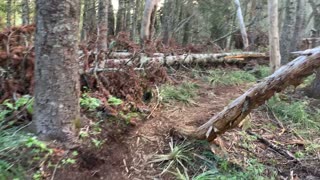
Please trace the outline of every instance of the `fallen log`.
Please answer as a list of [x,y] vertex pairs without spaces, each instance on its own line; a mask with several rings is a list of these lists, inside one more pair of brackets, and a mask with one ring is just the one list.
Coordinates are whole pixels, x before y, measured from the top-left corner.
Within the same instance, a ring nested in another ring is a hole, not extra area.
[[[187,64],[190,63],[199,63],[216,62],[220,62],[227,61],[225,62],[239,61],[248,59],[259,58],[267,58],[267,55],[265,53],[253,52],[235,52],[231,53],[227,53],[207,54],[187,54],[172,56],[173,55],[168,56],[162,55],[158,53],[154,55],[157,57],[147,57],[143,55],[134,60],[129,58],[125,59],[118,59],[120,58],[113,59],[109,59],[105,62],[104,63],[101,68],[103,68],[105,64],[120,64],[124,63],[128,65],[132,65],[133,61],[138,61],[140,65],[145,63],[148,62],[157,62],[161,64],[170,65],[177,63]],[[115,54],[111,57],[116,57],[116,52]],[[124,57],[122,53],[121,55],[123,56],[117,56],[120,57]]]
[[276,72],[251,88],[231,103],[223,110],[214,116],[207,122],[192,132],[183,130],[186,133],[199,139],[205,139],[209,141],[213,141],[217,136],[222,134],[229,130],[234,128],[238,126],[249,113],[254,109],[265,103],[265,101],[271,98],[274,94],[283,90],[291,85],[296,86],[302,83],[303,79],[308,76],[314,73],[314,70],[320,67],[320,47],[315,48],[307,50],[301,53],[300,52],[300,56],[291,62],[277,70]]

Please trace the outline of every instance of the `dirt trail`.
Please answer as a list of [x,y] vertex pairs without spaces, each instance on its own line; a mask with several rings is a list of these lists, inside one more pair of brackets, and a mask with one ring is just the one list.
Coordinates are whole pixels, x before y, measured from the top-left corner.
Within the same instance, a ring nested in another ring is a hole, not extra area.
[[[246,89],[246,85],[213,87],[201,81],[195,81],[199,86],[198,97],[194,99],[194,104],[190,105],[175,103],[167,105],[158,109],[153,118],[149,119],[130,129],[121,136],[108,137],[104,146],[99,152],[80,152],[80,163],[79,167],[72,167],[61,170],[57,173],[55,179],[75,179],[80,180],[85,179],[130,180],[155,179],[156,176],[160,179],[172,179],[172,177],[163,176],[159,178],[160,169],[149,163],[151,157],[156,154],[160,154],[167,149],[170,138],[170,133],[173,128],[180,127],[194,126],[197,127],[205,122],[216,113],[220,111],[231,101],[243,93]],[[218,154],[222,152],[228,154],[228,161],[239,164],[249,156],[253,156],[260,161],[275,167],[280,175],[284,173],[284,177],[288,177],[291,171],[303,176],[310,174],[316,175],[320,173],[315,167],[320,166],[320,162],[307,162],[303,164],[296,164],[289,161],[266,146],[258,141],[247,142],[251,147],[245,147],[241,144],[247,141],[242,130],[234,130],[225,134],[218,142],[218,148],[210,149]],[[251,115],[251,130],[273,142],[277,142],[281,144],[294,143],[300,143],[299,138],[289,131],[280,133],[282,128],[277,127],[277,123],[266,111],[260,110],[255,110]],[[290,151],[298,151],[302,147],[298,145]]]
[[197,126],[205,122],[216,112],[222,109],[230,100],[235,98],[243,92],[240,87],[219,87],[215,88],[201,82],[196,82],[200,86],[197,99],[195,97],[195,104],[190,105],[175,103],[161,108],[154,112],[154,117],[135,127],[129,130],[125,136],[117,137],[109,137],[104,148],[98,152],[94,153],[90,152],[80,152],[80,167],[76,167],[78,172],[74,171],[75,167],[61,170],[55,175],[55,179],[103,179],[114,180],[137,179],[153,179],[160,171],[152,167],[148,162],[153,155],[163,151],[164,147],[169,145],[167,144],[170,134],[170,130],[177,126],[181,127],[190,125]]

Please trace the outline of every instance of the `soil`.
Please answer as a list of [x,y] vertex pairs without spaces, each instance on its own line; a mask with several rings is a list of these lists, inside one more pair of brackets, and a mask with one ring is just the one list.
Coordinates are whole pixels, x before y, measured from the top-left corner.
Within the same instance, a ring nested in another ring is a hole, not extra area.
[[[74,180],[97,179],[119,180],[158,179],[176,179],[168,175],[158,176],[163,170],[156,164],[148,163],[153,155],[163,153],[168,149],[168,145],[171,139],[183,139],[183,137],[173,137],[172,130],[177,128],[197,127],[205,122],[216,113],[220,111],[233,99],[239,96],[249,87],[248,85],[228,86],[224,86],[214,87],[198,79],[189,78],[189,74],[184,74],[183,80],[193,81],[199,85],[198,97],[194,99],[194,103],[190,104],[182,104],[177,102],[170,104],[162,105],[152,114],[152,118],[137,123],[136,126],[129,127],[123,132],[115,135],[106,132],[104,145],[100,150],[79,149],[79,157],[76,164],[62,169],[58,169],[54,175],[54,179]],[[274,167],[274,170],[278,172],[279,178],[298,177],[304,179],[320,179],[320,163],[316,160],[317,158],[306,160],[302,162],[294,162],[282,156],[256,139],[249,147],[245,147],[241,144],[245,141],[245,131],[239,128],[229,132],[219,138],[212,144],[208,148],[216,154],[227,154],[228,161],[241,165],[241,162],[245,160],[247,156],[253,156],[266,165]],[[288,144],[292,144],[291,154],[304,148],[305,140],[296,135],[288,128],[282,129],[275,117],[268,111],[265,106],[251,113],[250,118],[251,120],[250,131],[255,133],[274,143],[279,144],[281,148]]]

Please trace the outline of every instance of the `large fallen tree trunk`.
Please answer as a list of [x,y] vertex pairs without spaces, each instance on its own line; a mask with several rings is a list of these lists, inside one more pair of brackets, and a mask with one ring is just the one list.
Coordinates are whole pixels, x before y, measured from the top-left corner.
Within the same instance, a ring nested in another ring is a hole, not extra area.
[[[214,140],[217,136],[222,134],[229,130],[234,128],[238,126],[243,120],[252,110],[265,103],[265,101],[271,98],[276,92],[280,92],[290,85],[297,86],[302,83],[303,79],[308,76],[314,73],[314,70],[320,67],[320,47],[312,49],[301,52],[297,52],[300,56],[293,61],[284,66],[279,69],[273,74],[254,86],[227,106],[225,109],[214,116],[206,123],[201,126],[196,130],[192,132],[192,136],[201,139],[206,139],[210,141]],[[190,135],[190,132],[187,133]]]
[[[190,63],[202,63],[211,62],[236,61],[234,60],[239,61],[247,59],[262,58],[267,58],[266,54],[264,53],[252,52],[237,52],[233,53],[228,53],[206,54],[187,54],[172,56],[166,56],[162,54],[158,53],[154,55],[156,55],[156,57],[147,57],[143,55],[140,56],[136,58],[118,59],[109,59],[106,61],[107,65],[110,64],[120,64],[124,63],[130,65],[134,62],[138,61],[140,65],[149,62],[157,62],[161,64],[171,65],[177,63],[187,64]],[[113,57],[121,57],[127,56],[130,54],[128,53],[121,53],[117,56],[117,53],[112,54]]]
[[[266,56],[265,53],[253,52],[232,52],[230,53],[216,53],[198,54],[189,54],[189,56],[200,55],[212,56],[213,55],[220,57],[231,56],[246,56],[254,58],[257,57],[264,57]],[[108,55],[108,57],[111,59],[126,59],[131,58],[135,55],[133,53],[127,52],[113,52]],[[169,56],[163,53],[155,53],[150,56],[152,58],[150,59],[161,57],[174,57],[176,56],[169,55]],[[185,56],[188,54],[184,54],[182,55],[177,55],[180,56]],[[141,56],[145,56],[145,54],[141,53]]]

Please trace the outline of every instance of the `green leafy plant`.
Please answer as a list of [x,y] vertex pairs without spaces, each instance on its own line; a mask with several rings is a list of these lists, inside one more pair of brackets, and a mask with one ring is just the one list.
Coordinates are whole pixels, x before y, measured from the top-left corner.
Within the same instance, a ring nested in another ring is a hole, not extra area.
[[33,112],[33,106],[34,98],[33,98],[29,95],[25,95],[21,97],[14,102],[11,100],[6,100],[1,104],[0,105],[0,125],[2,121],[9,115],[25,106],[28,113],[32,114]]
[[[21,133],[18,128],[5,129],[7,130],[0,131],[0,179],[25,179],[30,176],[30,172],[26,173],[29,169],[37,167],[39,165],[38,163],[42,162],[50,156],[53,152],[53,150],[47,147],[45,143],[40,141],[35,137],[30,134]],[[37,176],[37,173],[34,175]]]
[[108,101],[109,105],[118,106],[124,103],[123,102],[121,99],[120,99],[113,96],[109,96]]
[[93,111],[97,109],[101,104],[101,101],[99,99],[91,97],[86,93],[84,93],[80,99],[80,103],[81,107],[82,107],[89,110],[89,111]]
[[161,87],[160,91],[160,95],[163,102],[167,103],[173,101],[179,101],[185,103],[190,104],[194,103],[192,99],[196,96],[196,92],[198,88],[197,84],[185,82],[178,86],[165,85]]

